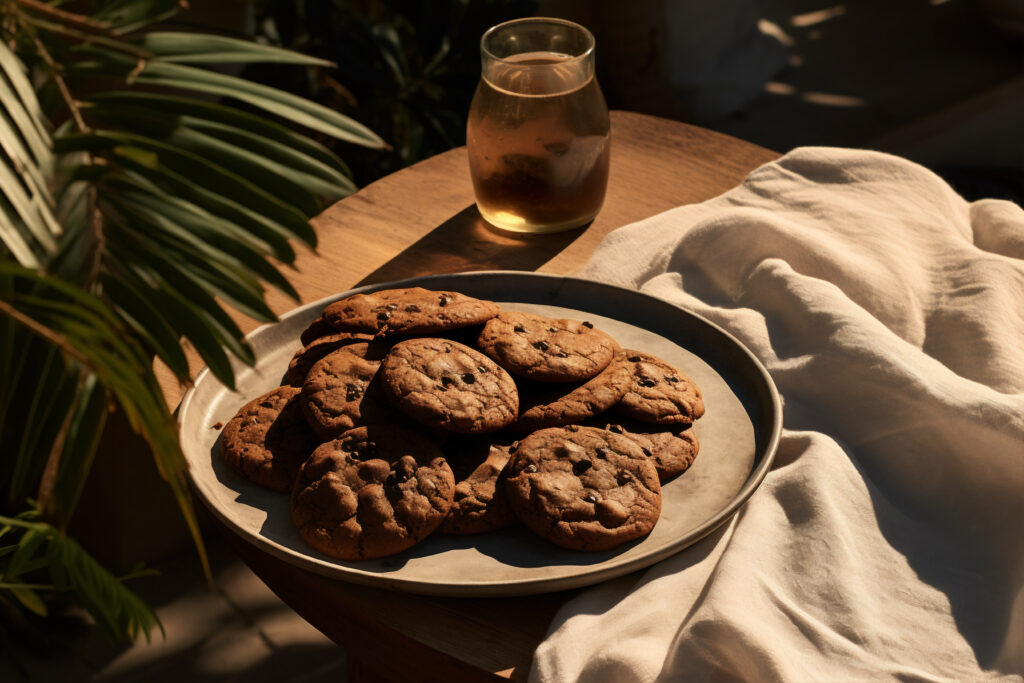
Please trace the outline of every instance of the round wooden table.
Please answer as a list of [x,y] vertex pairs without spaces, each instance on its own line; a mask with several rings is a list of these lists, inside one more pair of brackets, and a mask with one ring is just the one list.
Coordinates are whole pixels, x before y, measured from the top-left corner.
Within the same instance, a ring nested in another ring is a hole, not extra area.
[[[360,285],[432,273],[501,269],[527,270],[569,274],[584,264],[602,237],[613,229],[680,205],[704,201],[735,186],[755,167],[780,156],[775,152],[694,126],[638,114],[612,111],[611,173],[605,205],[593,223],[583,229],[558,234],[521,237],[489,229],[475,208],[465,147],[452,150],[381,179],[327,209],[312,221],[320,240],[316,253],[301,252],[289,277],[305,303]],[[544,638],[555,611],[577,591],[526,597],[474,599],[418,596],[359,586],[315,575],[261,552],[218,524],[243,560],[285,603],[347,651],[350,681],[457,681],[526,680],[535,646]],[[171,405],[177,405],[183,391],[166,372],[159,375]],[[279,293],[271,290],[267,303],[280,315],[297,305]],[[245,332],[256,327],[256,322],[239,316],[235,317]]]

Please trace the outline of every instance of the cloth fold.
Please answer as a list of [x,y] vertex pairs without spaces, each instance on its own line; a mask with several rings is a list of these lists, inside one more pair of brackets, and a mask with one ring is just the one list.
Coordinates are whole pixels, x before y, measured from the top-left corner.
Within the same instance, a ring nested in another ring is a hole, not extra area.
[[762,486],[729,524],[699,543],[649,569],[591,588],[564,606],[535,655],[531,676],[534,681],[839,681],[862,680],[941,681],[1024,680],[1024,210],[1005,200],[966,202],[935,174],[906,160],[876,152],[830,148],[802,148],[756,170],[738,187],[703,204],[683,206],[615,231],[604,240],[581,276],[635,288],[695,311],[732,332],[764,362],[783,397],[785,430],[776,462]]

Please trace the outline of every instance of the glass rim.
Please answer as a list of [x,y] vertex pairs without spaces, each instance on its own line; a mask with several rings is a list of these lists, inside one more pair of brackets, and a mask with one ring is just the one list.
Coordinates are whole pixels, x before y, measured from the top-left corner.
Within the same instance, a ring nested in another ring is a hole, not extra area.
[[[507,57],[499,57],[486,48],[485,44],[488,38],[497,31],[516,25],[537,24],[545,23],[560,25],[581,31],[589,44],[586,50],[577,55],[573,55],[568,59],[560,63],[574,62],[584,60],[593,55],[596,45],[596,38],[589,29],[573,21],[552,17],[524,17],[506,21],[493,26],[484,32],[480,40],[480,48],[482,55],[489,59],[503,63],[511,63]],[[520,68],[550,68],[551,64],[537,65],[530,65],[516,64]]]

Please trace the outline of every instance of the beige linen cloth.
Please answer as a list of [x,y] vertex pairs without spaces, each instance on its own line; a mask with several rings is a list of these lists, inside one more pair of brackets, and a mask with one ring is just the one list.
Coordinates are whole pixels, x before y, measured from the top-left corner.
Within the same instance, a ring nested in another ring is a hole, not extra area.
[[690,309],[731,331],[765,363],[783,397],[785,432],[773,467],[761,487],[733,520],[707,539],[647,570],[588,589],[561,609],[535,656],[531,676],[534,681],[1020,681],[1024,668],[1024,210],[999,199],[967,203],[932,172],[902,159],[873,152],[804,147],[758,169],[734,190],[700,205],[683,206],[616,231],[604,239],[582,276],[637,289]]

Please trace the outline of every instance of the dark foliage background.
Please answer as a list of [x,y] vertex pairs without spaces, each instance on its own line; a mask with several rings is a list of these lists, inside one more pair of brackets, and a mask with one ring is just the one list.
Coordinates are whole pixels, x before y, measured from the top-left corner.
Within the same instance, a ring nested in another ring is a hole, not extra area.
[[534,13],[538,2],[532,0],[321,0],[263,0],[257,3],[259,35],[272,43],[337,63],[335,71],[318,67],[307,68],[304,78],[295,79],[295,70],[272,65],[253,66],[249,76],[315,100],[356,119],[378,132],[391,146],[390,151],[362,150],[345,154],[359,186],[402,167],[464,143],[466,116],[480,73],[479,42],[482,33],[493,24]]

